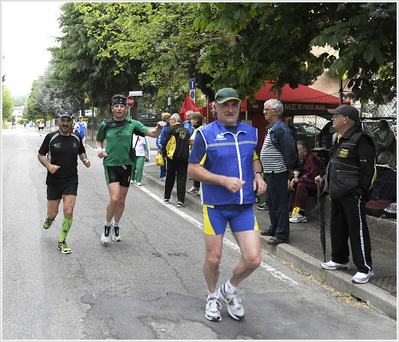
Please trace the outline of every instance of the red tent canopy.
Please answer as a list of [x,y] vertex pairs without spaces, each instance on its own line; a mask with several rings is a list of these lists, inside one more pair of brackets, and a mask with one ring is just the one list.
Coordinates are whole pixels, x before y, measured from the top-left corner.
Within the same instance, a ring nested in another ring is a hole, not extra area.
[[[297,88],[293,89],[288,86],[290,85],[285,85],[282,89],[282,93],[278,99],[284,104],[284,112],[290,115],[304,115],[309,114],[322,116],[327,114],[327,109],[336,108],[339,104],[339,98],[300,84]],[[273,82],[265,81],[265,86],[261,88],[255,96],[256,102],[252,104],[246,99],[241,105],[241,112],[259,112],[262,114],[263,108],[263,104],[266,100],[278,97],[277,93],[269,92],[274,83]],[[186,118],[186,112],[189,110],[200,111],[205,118],[207,114],[206,107],[199,107],[187,96],[180,111],[183,122]],[[213,109],[213,101],[209,105],[209,111]],[[344,99],[343,104],[350,104],[350,102]]]
[[186,119],[186,112],[190,110],[197,112],[200,112],[205,118],[206,116],[206,107],[200,107],[195,104],[188,95],[182,105],[180,112],[180,115],[182,119],[183,123]]
[[[290,88],[289,85],[285,85],[282,89],[282,93],[279,98],[280,102],[300,102],[323,103],[328,103],[335,104],[339,105],[339,98],[325,93],[306,86],[300,85],[294,89]],[[272,98],[277,98],[277,93],[269,92],[274,83],[265,81],[265,86],[261,88],[255,96],[256,100],[265,101]]]

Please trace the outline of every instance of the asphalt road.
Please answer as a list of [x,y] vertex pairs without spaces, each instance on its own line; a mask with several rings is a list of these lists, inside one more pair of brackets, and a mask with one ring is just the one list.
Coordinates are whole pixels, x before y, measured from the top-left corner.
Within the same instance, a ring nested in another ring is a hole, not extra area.
[[[326,340],[347,339],[373,340],[396,339],[396,321],[376,311],[371,311],[341,302],[334,294],[263,252],[261,266],[247,279],[240,284],[238,292],[246,310],[246,318],[240,322],[231,319],[223,306],[223,319],[220,323],[208,322],[204,316],[206,285],[202,273],[204,250],[201,213],[162,202],[162,192],[147,186],[143,187],[130,186],[124,215],[120,223],[123,242],[103,246],[100,241],[108,196],[101,161],[90,147],[87,153],[93,165],[87,170],[79,160],[79,188],[72,227],[67,240],[74,253],[67,255],[61,254],[56,247],[61,230],[62,210],[50,230],[44,230],[41,225],[46,214],[46,170],[37,159],[37,152],[44,138],[34,129],[19,128],[2,131],[2,285],[2,340],[39,340],[170,339],[181,340],[252,339],[285,340],[318,339]],[[219,284],[230,277],[230,272],[240,256],[238,247],[231,233],[226,232]]]

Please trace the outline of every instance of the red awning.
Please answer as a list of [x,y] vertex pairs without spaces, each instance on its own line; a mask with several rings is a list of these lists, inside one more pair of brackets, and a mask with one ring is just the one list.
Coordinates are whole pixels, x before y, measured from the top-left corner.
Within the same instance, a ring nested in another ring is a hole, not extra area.
[[[295,89],[290,88],[289,85],[285,85],[282,89],[282,93],[278,99],[284,104],[284,113],[291,115],[323,115],[328,114],[327,109],[332,109],[339,106],[339,98],[335,96],[324,93],[306,86],[300,85]],[[250,112],[262,112],[263,108],[263,104],[266,100],[273,99],[277,99],[277,93],[269,92],[273,84],[272,82],[265,81],[265,87],[261,88],[259,92],[255,96],[256,102],[251,104],[248,100],[246,101],[248,110]],[[344,100],[343,104],[350,104],[349,101]]]
[[[278,99],[282,102],[297,102],[320,103],[324,103],[335,104],[339,105],[339,98],[314,89],[306,86],[300,85],[294,89],[290,88],[289,85],[285,85],[282,89],[282,93]],[[277,100],[277,93],[269,92],[274,83],[265,81],[265,86],[259,90],[259,91],[255,96],[256,100],[265,101],[269,99],[276,98]],[[349,104],[349,101],[343,101]]]
[[[327,109],[336,108],[339,104],[339,98],[303,85],[300,85],[295,89],[290,88],[289,85],[285,85],[282,89],[282,93],[278,99],[284,104],[284,112],[293,115],[304,115],[308,114],[317,115],[328,115]],[[265,81],[265,85],[255,96],[256,102],[252,104],[247,100],[241,103],[241,112],[249,111],[262,112],[263,110],[263,102],[270,99],[277,98],[277,93],[269,92],[274,83]],[[189,110],[197,111],[201,112],[204,117],[206,117],[206,107],[199,107],[187,96],[180,111],[183,122],[186,118],[185,113]],[[213,108],[213,102],[209,103],[210,113]],[[344,100],[343,104],[351,104],[350,101]]]

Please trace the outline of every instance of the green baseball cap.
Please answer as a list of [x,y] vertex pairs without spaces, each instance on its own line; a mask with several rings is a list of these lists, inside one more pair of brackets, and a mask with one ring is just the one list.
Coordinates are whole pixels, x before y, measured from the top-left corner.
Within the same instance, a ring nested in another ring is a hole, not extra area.
[[215,101],[218,103],[223,103],[229,100],[237,100],[241,102],[241,101],[238,94],[236,90],[231,88],[223,88],[218,91],[215,96]]

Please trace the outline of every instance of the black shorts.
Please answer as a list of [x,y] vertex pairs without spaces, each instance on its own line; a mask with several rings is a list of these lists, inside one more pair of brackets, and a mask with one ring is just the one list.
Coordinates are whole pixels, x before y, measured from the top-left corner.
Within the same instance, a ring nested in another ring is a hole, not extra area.
[[130,165],[124,165],[120,166],[104,166],[104,170],[107,184],[118,182],[121,185],[119,186],[128,187],[130,186],[131,172],[132,166]]
[[77,178],[73,178],[68,180],[64,182],[53,184],[47,184],[47,200],[55,200],[62,199],[63,194],[64,195],[72,195],[77,196],[78,180]]

